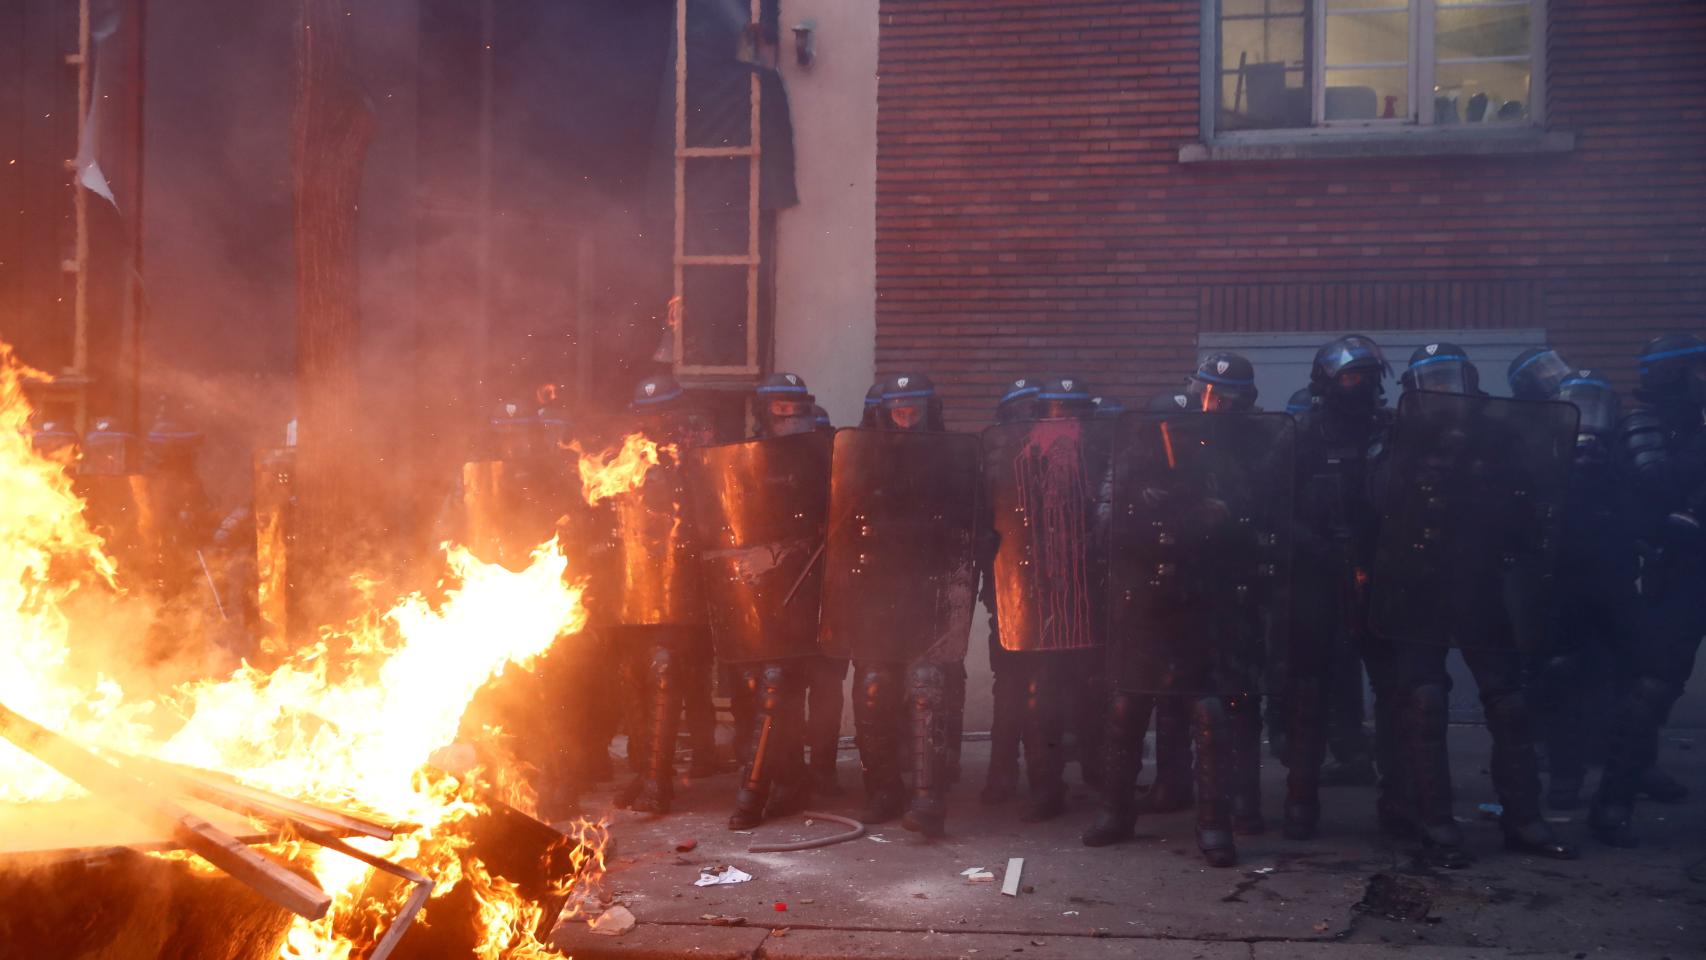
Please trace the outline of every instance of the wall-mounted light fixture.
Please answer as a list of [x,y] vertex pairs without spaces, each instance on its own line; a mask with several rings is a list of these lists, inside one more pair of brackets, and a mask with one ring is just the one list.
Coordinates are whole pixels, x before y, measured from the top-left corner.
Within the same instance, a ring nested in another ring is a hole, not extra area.
[[815,59],[815,20],[808,20],[794,26],[792,30],[795,40],[796,60],[801,67],[809,67]]

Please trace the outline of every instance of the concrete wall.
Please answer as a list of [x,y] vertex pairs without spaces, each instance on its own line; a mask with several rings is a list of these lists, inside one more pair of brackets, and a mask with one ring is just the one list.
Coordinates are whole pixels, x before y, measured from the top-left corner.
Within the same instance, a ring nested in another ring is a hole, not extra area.
[[[878,0],[788,0],[783,7],[782,68],[794,124],[799,204],[778,215],[776,368],[801,373],[837,425],[855,422],[873,376],[875,340],[875,209]],[[791,27],[812,21],[818,56],[808,68],[795,60]]]

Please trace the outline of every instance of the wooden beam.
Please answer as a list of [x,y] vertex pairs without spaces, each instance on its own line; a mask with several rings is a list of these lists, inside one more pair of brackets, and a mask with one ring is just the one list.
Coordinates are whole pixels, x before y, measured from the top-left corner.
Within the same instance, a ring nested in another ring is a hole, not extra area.
[[311,882],[272,861],[161,794],[156,789],[72,741],[0,704],[0,735],[85,788],[118,811],[171,834],[176,841],[278,905],[310,919],[323,918],[333,899]]
[[345,835],[355,835],[390,841],[397,833],[393,827],[355,816],[248,786],[219,773],[142,757],[127,756],[119,761],[121,766],[171,792],[195,798],[229,810],[262,820],[304,823]]

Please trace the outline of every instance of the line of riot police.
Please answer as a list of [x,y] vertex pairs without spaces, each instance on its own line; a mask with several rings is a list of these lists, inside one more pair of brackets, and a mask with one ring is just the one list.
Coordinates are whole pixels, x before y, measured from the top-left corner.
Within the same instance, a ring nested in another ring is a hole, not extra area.
[[[1375,782],[1378,823],[1445,867],[1468,862],[1452,811],[1445,654],[1456,647],[1474,674],[1494,746],[1491,768],[1508,847],[1538,856],[1574,857],[1542,817],[1536,728],[1548,744],[1554,806],[1575,801],[1598,733],[1606,739],[1605,766],[1588,823],[1606,843],[1631,844],[1635,798],[1676,799],[1681,789],[1653,767],[1658,732],[1688,675],[1706,622],[1706,552],[1698,519],[1706,505],[1706,343],[1675,334],[1644,349],[1637,401],[1625,415],[1607,381],[1542,349],[1520,356],[1508,372],[1517,400],[1485,396],[1466,351],[1430,343],[1410,358],[1395,411],[1383,399],[1389,364],[1369,337],[1339,337],[1316,352],[1309,385],[1277,413],[1258,409],[1253,367],[1234,353],[1209,356],[1179,391],[1130,411],[1071,376],[1013,381],[981,436],[946,431],[933,383],[916,373],[873,385],[860,426],[834,431],[798,375],[773,374],[752,395],[753,437],[721,443],[705,410],[667,374],[641,381],[625,416],[570,423],[547,407],[503,404],[443,510],[441,535],[509,565],[555,534],[586,581],[592,627],[499,697],[496,710],[572,732],[566,739],[519,735],[517,747],[559,791],[608,777],[608,740],[625,725],[632,778],[616,795],[620,805],[665,814],[673,802],[677,737],[685,716],[694,778],[718,772],[712,678],[731,698],[740,781],[728,824],[742,830],[840,791],[834,765],[849,665],[867,823],[894,820],[929,837],[946,831],[946,788],[958,778],[967,646],[976,602],[988,607],[994,703],[985,803],[1015,796],[1023,754],[1026,822],[1062,814],[1069,744],[1102,802],[1082,841],[1096,847],[1129,838],[1139,815],[1195,807],[1197,844],[1211,865],[1236,863],[1236,837],[1264,831],[1260,784],[1262,727],[1287,766],[1283,833],[1304,841],[1318,831],[1322,782]],[[136,519],[108,533],[120,550],[158,514],[192,527],[207,509],[193,482],[194,433],[165,415],[142,446],[102,423],[83,440],[82,481],[94,515]],[[278,631],[291,614],[289,448],[256,458],[254,581],[257,595],[258,618]],[[589,499],[580,481],[581,460],[636,431],[661,445],[641,484]],[[151,568],[167,594],[195,581],[184,550],[158,549]],[[1157,772],[1146,791],[1136,788],[1152,716]],[[164,477],[142,500],[106,475]],[[1362,735],[1364,671],[1373,692],[1374,744]],[[74,442],[44,425],[37,443]],[[618,663],[619,694],[603,684]]]

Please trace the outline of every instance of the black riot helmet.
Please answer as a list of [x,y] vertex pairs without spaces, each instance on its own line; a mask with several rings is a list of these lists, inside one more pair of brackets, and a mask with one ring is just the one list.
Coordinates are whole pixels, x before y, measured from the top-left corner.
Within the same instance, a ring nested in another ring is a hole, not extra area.
[[1414,351],[1401,380],[1404,389],[1464,394],[1479,394],[1478,371],[1462,348],[1447,342],[1437,342],[1423,345]]
[[1150,413],[1167,413],[1198,412],[1192,397],[1183,392],[1165,392],[1156,395],[1150,399],[1146,406],[1146,411]]
[[514,462],[530,458],[535,452],[535,442],[541,431],[541,423],[534,410],[516,401],[502,400],[496,406],[489,417],[487,427],[488,431],[489,455],[494,459]]
[[1576,372],[1551,345],[1526,349],[1512,361],[1506,374],[1512,395],[1515,399],[1535,401],[1556,399],[1561,383]]
[[30,440],[34,451],[42,457],[68,464],[74,459],[80,438],[72,425],[60,419],[51,417],[40,417],[31,423]]
[[1329,406],[1346,409],[1367,408],[1377,406],[1383,392],[1383,379],[1392,372],[1382,351],[1374,341],[1366,336],[1353,334],[1328,342],[1318,350],[1312,363],[1310,390]]
[[1039,417],[1045,419],[1067,419],[1088,417],[1094,412],[1093,399],[1087,383],[1081,377],[1065,376],[1048,379],[1041,382],[1037,397]]
[[1620,415],[1620,399],[1610,383],[1590,370],[1583,369],[1574,371],[1560,382],[1557,400],[1574,404],[1580,412],[1579,434],[1596,436],[1602,443],[1609,443],[1614,435]]
[[833,433],[835,428],[826,409],[821,406],[813,404],[812,413],[812,421],[814,429],[825,432]]
[[655,411],[665,406],[679,402],[685,397],[685,391],[671,374],[657,374],[641,380],[635,387],[631,404],[631,408],[638,412]]
[[930,377],[920,374],[902,374],[884,380],[881,407],[890,429],[919,431],[928,430],[939,431],[945,429],[941,403]]
[[1253,408],[1257,397],[1253,364],[1241,355],[1229,352],[1216,352],[1205,358],[1187,381],[1186,393],[1192,397],[1197,407],[1208,412],[1243,412]]
[[997,404],[996,415],[998,422],[1004,423],[1037,419],[1038,414],[1037,396],[1041,391],[1040,381],[1027,377],[1019,377],[1010,382]]
[[1286,413],[1295,417],[1300,416],[1312,410],[1315,404],[1315,396],[1309,388],[1305,387],[1294,392],[1288,400],[1285,409]]
[[1091,399],[1094,408],[1093,417],[1099,419],[1115,419],[1125,412],[1127,408],[1123,402],[1115,398],[1098,396]]
[[882,425],[882,411],[881,407],[883,388],[883,383],[879,381],[872,384],[865,395],[859,427],[864,428],[873,428]]
[[1706,342],[1692,334],[1666,334],[1649,341],[1643,349],[1640,358],[1640,394],[1642,398],[1654,402],[1676,401],[1681,400],[1697,405],[1706,405]]
[[143,456],[144,472],[194,471],[196,456],[204,439],[202,433],[191,425],[184,406],[162,396],[157,403],[155,417],[143,444]]
[[809,432],[817,428],[814,419],[815,399],[802,377],[792,373],[780,372],[769,375],[755,388],[756,414],[762,435],[775,437]]
[[135,434],[118,418],[109,416],[97,418],[84,438],[82,460],[80,466],[80,473],[94,475],[122,475],[136,473],[140,466],[140,444]]

